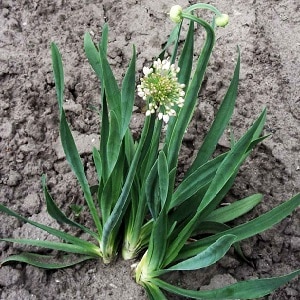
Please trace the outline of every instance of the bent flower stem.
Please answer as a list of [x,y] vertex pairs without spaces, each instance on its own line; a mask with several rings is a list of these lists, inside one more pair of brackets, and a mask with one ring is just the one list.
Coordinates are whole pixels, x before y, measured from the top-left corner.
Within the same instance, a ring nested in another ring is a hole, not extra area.
[[170,117],[176,116],[176,107],[182,107],[184,103],[184,99],[185,93],[182,89],[186,86],[178,82],[177,74],[181,70],[173,64],[170,63],[169,59],[162,60],[158,58],[153,64],[153,68],[144,67],[143,72],[144,76],[141,80],[141,84],[137,86],[138,95],[146,101],[147,101],[147,106],[146,117],[154,113],[158,112],[158,119],[168,123]]

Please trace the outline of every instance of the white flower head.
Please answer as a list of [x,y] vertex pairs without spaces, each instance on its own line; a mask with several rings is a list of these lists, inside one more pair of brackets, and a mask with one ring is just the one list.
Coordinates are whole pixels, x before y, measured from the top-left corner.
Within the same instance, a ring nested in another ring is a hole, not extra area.
[[215,22],[216,26],[223,27],[225,27],[229,22],[229,16],[226,14],[221,14],[223,15],[218,16],[215,18]]
[[143,68],[143,72],[145,76],[147,76],[153,72],[153,69],[152,68],[144,67]]
[[182,11],[183,11],[181,6],[179,5],[174,5],[173,7],[172,5],[169,15],[170,15],[170,19],[174,22],[176,23],[180,23],[182,19]]
[[185,93],[182,89],[186,86],[178,82],[177,74],[181,70],[173,64],[167,59],[162,60],[158,58],[153,64],[153,68],[144,67],[143,72],[144,76],[141,80],[141,84],[137,86],[137,92],[140,97],[147,101],[148,109],[147,107],[146,116],[150,115],[157,112],[158,119],[168,123],[170,117],[176,116],[176,109],[183,107]]
[[163,115],[163,121],[166,123],[168,123],[170,117],[167,113],[166,115]]

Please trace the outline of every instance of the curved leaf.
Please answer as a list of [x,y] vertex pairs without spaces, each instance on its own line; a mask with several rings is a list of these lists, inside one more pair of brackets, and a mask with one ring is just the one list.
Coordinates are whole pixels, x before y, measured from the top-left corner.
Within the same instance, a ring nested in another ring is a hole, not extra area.
[[285,284],[300,274],[300,269],[287,275],[272,278],[258,279],[240,282],[221,288],[209,291],[196,291],[183,289],[170,284],[162,280],[156,278],[151,280],[152,283],[165,290],[182,296],[189,297],[193,299],[213,299],[217,300],[236,299],[253,299],[261,297],[267,295],[276,289]]
[[59,222],[63,223],[79,228],[93,237],[98,241],[99,241],[99,237],[93,232],[88,228],[74,221],[73,221],[66,217],[66,216],[57,206],[50,195],[46,185],[46,178],[43,174],[42,179],[42,184],[45,200],[46,200],[47,210],[50,216]]
[[217,170],[222,162],[226,158],[227,152],[218,156],[195,170],[180,183],[173,195],[170,208],[172,208],[181,204],[187,200],[195,194],[201,189],[213,180]]
[[300,194],[298,194],[289,200],[274,208],[270,211],[248,222],[218,234],[205,238],[193,243],[184,246],[180,252],[177,258],[179,260],[188,258],[193,256],[204,250],[206,248],[212,243],[225,234],[232,234],[237,236],[237,242],[255,235],[268,229],[278,223],[290,214],[292,213],[292,211],[300,205]]
[[98,248],[94,245],[93,244],[83,240],[79,238],[64,232],[53,228],[42,224],[31,220],[24,217],[11,210],[4,206],[4,205],[0,204],[0,211],[1,211],[20,220],[28,223],[49,233],[68,242],[80,247],[85,248],[83,247],[88,247],[88,248],[92,246],[95,247],[95,251],[98,252]]
[[102,67],[100,61],[100,57],[99,52],[92,40],[92,39],[89,33],[85,33],[84,38],[84,49],[89,62],[97,76],[102,82],[103,78],[103,74]]
[[169,181],[169,174],[166,156],[165,155],[163,151],[160,151],[158,159],[158,171],[159,187],[160,205],[161,209],[164,205],[166,201],[168,195]]
[[57,96],[59,108],[60,114],[62,110],[62,109],[64,93],[64,75],[62,61],[60,53],[55,43],[51,43],[51,44],[52,65],[53,69],[55,85]]
[[230,179],[240,165],[250,144],[253,139],[253,137],[257,130],[265,121],[266,110],[264,109],[262,113],[250,128],[240,139],[228,153],[218,169],[215,176],[198,208],[197,212],[200,213],[204,208],[208,206],[211,201],[213,201],[216,196],[222,189]]
[[8,262],[15,261],[26,263],[32,265],[36,267],[48,269],[57,269],[69,267],[90,259],[96,258],[92,256],[78,256],[70,254],[57,256],[51,255],[44,255],[33,253],[24,252],[17,255],[12,255],[1,261],[1,265]]
[[101,256],[100,253],[99,248],[94,245],[94,244],[86,242],[87,243],[83,246],[84,245],[69,244],[60,242],[48,241],[30,239],[14,238],[1,238],[0,240],[3,241],[22,244],[50,249],[61,251],[78,254],[88,255],[90,256],[97,257]]
[[217,222],[224,223],[231,221],[248,212],[261,202],[263,195],[261,194],[255,194],[248,197],[238,201],[234,202],[222,207],[215,210],[207,216],[203,216],[203,217],[200,222],[209,221],[213,221]]
[[237,95],[239,79],[240,61],[240,55],[239,53],[234,73],[234,75],[231,81],[230,85],[217,113],[209,131],[204,140],[200,148],[194,161],[191,166],[186,175],[190,174],[193,170],[207,162],[207,161],[213,153],[219,140],[223,133],[229,122],[234,109],[235,104]]
[[125,134],[128,129],[128,127],[132,114],[135,97],[135,79],[136,57],[136,52],[135,47],[133,47],[133,51],[132,58],[127,71],[123,80],[121,92],[121,100],[122,112],[121,133],[121,138],[123,138]]
[[57,92],[57,97],[60,113],[60,137],[64,152],[67,160],[72,170],[76,176],[84,194],[85,199],[87,203],[100,236],[102,232],[102,226],[100,222],[99,216],[92,198],[89,185],[86,177],[84,172],[84,168],[70,129],[66,119],[65,113],[63,109],[63,68],[61,56],[57,47],[53,43],[51,48],[52,52],[52,60],[53,66],[54,76]]
[[167,269],[159,271],[161,274],[172,271],[187,270],[195,270],[207,267],[215,263],[223,257],[227,252],[230,248],[233,243],[235,242],[236,236],[232,235],[224,235],[202,252],[195,256],[179,263]]

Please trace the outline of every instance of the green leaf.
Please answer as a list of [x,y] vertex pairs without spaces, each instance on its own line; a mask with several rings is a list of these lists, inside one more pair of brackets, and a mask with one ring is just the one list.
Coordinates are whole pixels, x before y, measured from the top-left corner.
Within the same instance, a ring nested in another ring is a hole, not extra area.
[[187,297],[194,299],[212,299],[216,300],[237,299],[256,299],[264,296],[269,294],[281,286],[285,284],[300,274],[300,269],[289,274],[283,276],[271,278],[257,279],[240,282],[220,288],[209,291],[198,291],[188,290],[177,287],[157,278],[151,280],[152,283],[165,290],[182,296]]
[[101,82],[103,79],[103,74],[102,67],[101,65],[99,52],[92,40],[92,39],[89,33],[87,31],[84,36],[84,47],[85,53],[87,57],[89,62],[97,76]]
[[107,156],[107,172],[108,176],[110,176],[117,162],[119,155],[121,147],[122,139],[121,141],[120,130],[120,125],[119,123],[117,114],[113,111],[111,111],[110,114],[109,133],[106,151],[107,151],[106,158]]
[[200,221],[213,221],[217,222],[224,223],[231,221],[248,212],[252,209],[258,204],[260,203],[263,197],[261,194],[255,194],[248,197],[238,201],[234,202],[222,207],[215,210],[207,216],[203,216],[203,219]]
[[102,34],[101,39],[99,45],[99,49],[100,47],[102,48],[105,55],[107,54],[108,40],[108,32],[109,30],[107,22],[106,24],[105,22],[102,28]]
[[107,103],[110,111],[114,111],[114,112],[119,120],[120,120],[122,115],[121,112],[121,94],[115,77],[108,62],[106,55],[101,47],[99,50],[100,58],[100,60],[103,72],[103,77],[102,84],[105,89]]
[[[144,156],[142,156],[142,161],[139,170],[139,176],[141,177],[141,181],[143,182],[145,177],[145,179],[146,179],[154,163],[157,159],[157,155],[158,155],[161,134],[162,128],[162,120],[154,120],[153,125],[153,135],[152,132],[149,135],[149,140],[148,138],[146,142],[144,148],[147,150]],[[153,113],[154,117],[156,116]]]
[[189,83],[192,69],[193,61],[191,58],[193,57],[194,49],[194,23],[192,20],[189,25],[187,36],[185,40],[184,46],[178,62],[178,65],[180,69],[180,71],[178,75],[178,81],[183,84],[185,84],[186,88],[187,88]]
[[172,52],[171,63],[174,63],[175,61],[178,47],[178,43],[181,30],[181,23],[177,24],[176,24],[174,28],[172,30],[167,41],[167,42],[159,55],[159,58],[163,59],[163,58],[168,47],[169,47],[173,44],[174,44],[174,48]]
[[264,123],[266,111],[264,109],[260,116],[246,133],[234,146],[228,153],[218,169],[215,176],[198,208],[198,213],[200,213],[216,196],[222,189],[230,179],[240,165],[243,158],[249,146],[258,127],[263,123]]
[[168,222],[167,218],[166,207],[163,207],[158,217],[154,222],[152,231],[149,243],[146,260],[147,269],[147,273],[150,274],[154,271],[161,268],[164,260],[166,250],[167,242],[167,234],[168,236],[167,227],[167,222]]
[[172,263],[178,255],[178,254],[188,239],[191,235],[196,224],[198,219],[198,215],[194,213],[192,216],[183,227],[184,228],[180,228],[180,231],[179,231],[174,239],[170,239],[170,243],[168,247],[164,262],[163,267],[165,267]]
[[100,255],[99,249],[93,244],[87,242],[86,241],[84,247],[83,245],[75,244],[70,244],[59,242],[50,241],[46,241],[30,239],[26,239],[18,238],[19,239],[11,238],[1,238],[0,240],[3,241],[21,244],[31,245],[32,246],[41,247],[54,250],[62,251],[71,253],[87,255],[95,257],[99,257]]
[[1,265],[8,262],[15,261],[26,263],[32,265],[36,267],[48,269],[57,269],[69,267],[90,259],[96,258],[92,256],[78,256],[70,254],[57,256],[51,255],[42,255],[40,254],[23,252],[23,253],[16,255],[12,255],[1,261]]
[[167,269],[159,271],[161,274],[172,271],[187,270],[195,270],[207,267],[215,263],[223,257],[227,252],[235,241],[236,237],[233,235],[224,235],[202,252],[197,255],[193,257],[183,261]]
[[240,55],[238,55],[238,59],[236,65],[233,78],[228,89],[223,101],[216,115],[212,125],[201,146],[197,154],[196,158],[192,164],[186,175],[188,175],[200,166],[207,162],[215,150],[218,142],[229,122],[234,109],[235,104],[237,95],[239,78],[240,62]]
[[202,211],[212,203],[214,203],[214,199],[223,188],[230,180],[235,174],[248,148],[251,143],[253,136],[257,131],[257,129],[265,119],[265,109],[262,113],[252,126],[242,138],[235,144],[234,148],[229,151],[219,167],[215,175],[198,208],[196,213],[188,222],[182,229],[178,234],[176,240],[171,243],[168,248],[168,252],[166,257],[165,264],[166,265],[170,264],[176,257],[181,250],[184,245],[189,237],[192,233],[198,221]]
[[92,197],[87,179],[84,172],[84,168],[82,163],[76,146],[72,135],[69,127],[67,123],[64,111],[63,110],[61,114],[60,131],[60,136],[62,145],[68,162],[72,170],[76,176],[79,183],[84,194],[84,197],[86,201],[98,231],[100,236],[102,232],[102,227],[99,216]]
[[150,119],[149,129],[142,149],[141,156],[141,161],[139,164],[138,174],[143,182],[147,177],[149,172],[157,158],[158,147],[159,143],[160,136],[162,124],[162,120],[157,120],[157,118],[155,114],[151,114]]
[[149,209],[153,219],[157,219],[158,215],[159,215],[160,203],[158,203],[159,199],[157,191],[157,178],[158,166],[158,162],[156,161],[150,171],[148,176],[146,180],[145,193],[146,198]]
[[60,137],[66,158],[72,170],[76,176],[81,187],[83,191],[85,199],[87,203],[94,221],[99,234],[100,236],[102,232],[102,227],[95,205],[93,201],[88,182],[85,175],[83,166],[76,146],[68,124],[66,120],[65,113],[63,109],[63,97],[63,70],[61,56],[56,46],[52,43],[52,55],[54,75],[56,86],[58,98],[57,97],[60,113]]
[[113,208],[119,197],[120,196],[123,183],[123,176],[124,160],[125,156],[121,154],[123,153],[123,151],[119,151],[121,152],[119,157],[116,163],[115,168],[106,182],[103,188],[103,190],[100,199],[100,205],[102,220],[103,223],[105,223],[109,217]]
[[228,230],[223,232],[200,240],[190,244],[184,246],[176,259],[180,260],[188,258],[193,256],[197,254],[205,249],[215,241],[222,236],[226,234],[232,234],[237,237],[236,242],[240,241],[253,236],[270,228],[281,221],[290,214],[292,213],[292,211],[300,205],[300,194],[297,194],[292,198],[278,206],[274,208],[270,211],[252,220]]
[[145,139],[146,139],[149,127],[150,119],[151,118],[147,117],[144,126],[141,138],[138,147],[136,151],[125,181],[121,194],[110,215],[103,228],[103,232],[101,244],[101,249],[105,249],[109,246],[108,244],[110,236],[115,227],[119,226],[125,213],[129,203],[129,198],[128,198],[131,188],[136,172],[137,167],[140,160],[141,152],[144,145]]
[[123,80],[121,94],[122,115],[121,130],[121,138],[123,138],[125,134],[128,129],[128,127],[131,117],[132,114],[135,97],[135,79],[136,57],[136,51],[134,46],[133,48],[133,52],[131,61],[127,71]]
[[52,66],[53,68],[54,78],[57,96],[59,108],[60,113],[61,113],[63,108],[64,88],[64,75],[62,61],[58,48],[55,43],[51,43]]
[[82,230],[87,233],[93,237],[98,241],[99,241],[99,237],[93,232],[88,228],[78,223],[67,218],[65,214],[57,207],[48,191],[46,184],[46,178],[44,174],[42,177],[42,185],[45,198],[47,207],[47,210],[50,216],[59,222],[67,224],[71,226],[73,226]]
[[99,184],[101,183],[102,177],[102,165],[101,156],[98,150],[94,147],[93,148],[93,152],[92,150],[93,155],[93,159],[95,166]]
[[125,154],[128,166],[130,166],[133,159],[134,153],[136,148],[135,147],[134,141],[131,133],[129,129],[128,129],[125,135],[125,140],[124,138],[125,144]]
[[202,188],[212,181],[215,175],[217,170],[224,159],[228,153],[223,154],[218,156],[214,159],[199,167],[195,170],[187,177],[180,183],[173,195],[171,203],[171,208],[179,205],[191,197],[195,194]]
[[107,180],[109,176],[108,171],[108,160],[107,155],[108,157],[107,148],[108,141],[109,135],[109,130],[110,126],[109,121],[109,116],[106,98],[106,95],[104,89],[101,90],[103,90],[102,95],[102,101],[101,120],[101,124],[100,145],[100,150],[99,152],[101,156],[102,168],[102,176],[104,184]]
[[167,300],[167,299],[161,290],[155,285],[150,282],[145,283],[143,286],[146,290],[149,300]]
[[93,244],[78,238],[74,236],[48,226],[39,223],[26,218],[20,215],[4,206],[4,205],[0,204],[0,211],[1,211],[20,220],[28,223],[49,233],[55,236],[75,245],[78,247],[91,249],[93,248],[94,253],[99,255],[99,248],[97,247]]
[[164,207],[168,194],[169,182],[169,174],[166,156],[165,155],[163,151],[160,151],[158,159],[158,173],[159,185],[160,205],[161,208]]

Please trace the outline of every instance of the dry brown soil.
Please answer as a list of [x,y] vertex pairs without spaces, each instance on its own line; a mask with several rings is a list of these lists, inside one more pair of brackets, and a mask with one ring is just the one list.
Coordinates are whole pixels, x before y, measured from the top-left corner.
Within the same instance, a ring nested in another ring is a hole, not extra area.
[[[99,107],[99,85],[83,53],[83,35],[87,30],[98,40],[105,20],[110,25],[109,56],[117,78],[121,79],[131,55],[132,43],[138,47],[138,72],[157,55],[172,26],[166,14],[174,1],[160,0],[89,0],[39,0],[1,0],[0,5],[0,105],[0,201],[23,215],[48,224],[54,223],[47,215],[41,189],[40,178],[43,173],[47,174],[49,187],[57,203],[69,214],[71,203],[82,203],[81,194],[61,152],[58,135],[58,110],[56,102],[49,47],[51,41],[55,41],[61,49],[65,67],[66,87],[65,96],[67,113],[88,171],[89,179],[93,181],[90,152],[97,137],[99,123],[97,114],[90,109],[91,105]],[[234,187],[228,196],[228,200],[237,199],[258,192],[265,194],[264,202],[247,216],[244,221],[270,209],[299,191],[300,181],[300,5],[297,0],[219,0],[209,2],[230,15],[230,24],[224,29],[219,29],[216,46],[201,94],[200,103],[184,142],[180,165],[186,167],[208,127],[229,83],[237,55],[236,46],[240,45],[242,58],[239,95],[232,125],[237,136],[244,132],[265,105],[268,110],[268,117],[264,133],[272,133],[271,137],[260,145],[242,168]],[[72,268],[55,271],[48,271],[17,263],[3,266],[0,270],[0,296],[1,300],[30,299],[146,299],[145,292],[133,282],[130,273],[130,263],[120,261],[105,267],[101,262],[91,261]],[[242,246],[253,267],[241,261],[232,253],[215,266],[203,272],[179,273],[167,279],[184,287],[200,288],[205,285],[211,287],[249,278],[265,277],[287,273],[300,267],[300,209],[273,229],[243,242]],[[29,236],[47,240],[48,236],[1,213],[0,236]],[[265,299],[300,299],[300,277]],[[132,130],[139,134],[143,116],[140,109],[143,104],[138,101],[132,124]],[[25,248],[1,242],[0,249],[2,258]],[[195,1],[179,0],[180,5],[194,4]],[[229,147],[225,137],[220,143],[220,148]],[[196,47],[201,48],[201,32],[198,28],[199,37]]]

